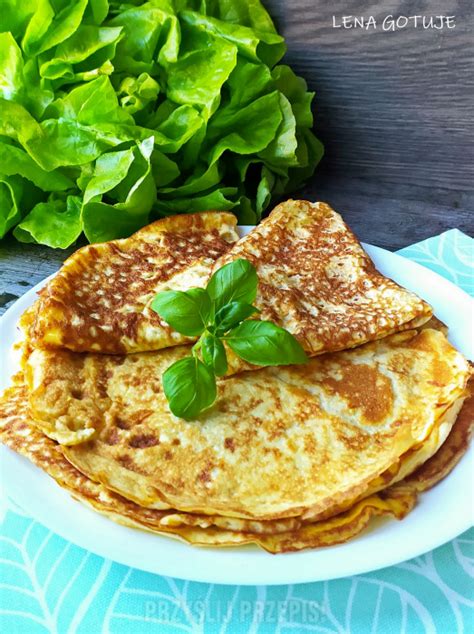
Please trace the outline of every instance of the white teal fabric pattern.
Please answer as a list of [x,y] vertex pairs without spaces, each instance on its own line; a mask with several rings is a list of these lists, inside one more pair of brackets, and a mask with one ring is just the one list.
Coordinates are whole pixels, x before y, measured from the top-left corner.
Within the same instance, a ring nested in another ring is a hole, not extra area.
[[[328,634],[460,634],[474,632],[474,529],[432,552],[408,562],[379,571],[345,579],[298,585],[271,587],[223,586],[183,581],[142,572],[101,558],[67,542],[35,521],[4,496],[0,514],[0,631],[6,634],[141,634],[182,632],[192,634],[299,634],[305,632]],[[402,250],[401,254],[438,272],[473,295],[472,266],[474,255],[474,241],[456,229]]]
[[451,281],[472,296],[474,296],[474,277],[473,273],[474,253],[474,240],[459,230],[452,229],[434,238],[428,239],[398,251],[399,254],[419,263]]

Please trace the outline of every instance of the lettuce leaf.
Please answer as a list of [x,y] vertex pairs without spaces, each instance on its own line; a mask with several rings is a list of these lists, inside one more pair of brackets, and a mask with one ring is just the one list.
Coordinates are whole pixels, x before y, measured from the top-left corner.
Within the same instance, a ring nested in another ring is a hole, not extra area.
[[38,203],[15,229],[14,234],[17,239],[22,242],[37,242],[55,248],[65,248],[77,240],[82,231],[81,214],[81,199],[76,196],[67,196],[66,200],[62,199],[55,199],[51,196],[48,201]]
[[156,187],[153,176],[150,159],[154,145],[154,138],[150,137],[132,149],[105,154],[97,160],[94,173],[85,190],[82,211],[82,222],[85,235],[90,242],[99,242],[124,237],[137,230],[148,221],[149,214],[156,200]]
[[20,148],[0,141],[0,158],[1,170],[5,175],[12,176],[17,174],[27,179],[45,192],[63,191],[74,188],[74,181],[57,169],[49,172],[43,169],[33,160],[29,154]]
[[23,80],[23,60],[21,51],[13,36],[10,32],[0,33],[0,75],[1,79],[0,86],[0,95],[2,98],[14,101],[21,99],[24,87]]
[[22,190],[21,185],[21,179],[17,177],[0,176],[0,237],[3,237],[9,229],[13,226],[21,219],[20,202]]
[[2,31],[0,35],[0,238],[10,230],[19,241],[43,243],[54,248],[66,248],[83,233],[91,243],[126,236],[157,217],[210,209],[231,210],[245,223],[257,223],[271,204],[310,178],[324,150],[312,132],[313,118],[311,107],[313,97],[305,82],[286,65],[279,64],[286,46],[260,0],[60,0],[2,1]]

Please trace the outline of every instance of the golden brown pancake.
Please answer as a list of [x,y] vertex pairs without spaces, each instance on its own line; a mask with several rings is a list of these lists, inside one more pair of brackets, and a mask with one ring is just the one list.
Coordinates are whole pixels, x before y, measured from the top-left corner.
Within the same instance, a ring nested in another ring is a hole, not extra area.
[[[432,314],[431,307],[413,293],[403,288],[379,272],[341,216],[324,203],[312,203],[302,200],[288,200],[275,208],[269,216],[215,262],[214,271],[236,258],[246,258],[256,267],[259,281],[257,298],[255,304],[260,310],[259,319],[271,321],[285,328],[297,338],[310,356],[325,352],[347,349],[385,336],[392,333],[417,327],[429,320]],[[232,370],[237,371],[245,365],[232,357]]]
[[[184,290],[206,284],[211,273],[233,259],[246,258],[257,268],[259,284],[256,304],[261,311],[259,318],[276,322],[296,336],[310,356],[329,351],[345,349],[423,324],[432,314],[430,306],[377,271],[358,241],[339,215],[325,204],[291,200],[280,205],[258,226],[236,244],[235,219],[231,214],[214,212],[165,218],[141,230],[129,238],[82,248],[68,259],[57,275],[43,291],[30,334],[32,345],[65,348],[75,351],[97,351],[116,354],[161,349],[193,340],[172,330],[149,307],[157,291],[169,289]],[[229,352],[229,374],[252,368]]]
[[[91,481],[65,460],[57,444],[49,439],[31,425],[26,406],[26,390],[19,377],[18,384],[6,391],[0,402],[0,440],[13,450],[25,456],[51,476],[75,497],[101,513],[120,523],[154,532],[173,535],[198,545],[234,545],[255,542],[270,552],[282,552],[312,547],[326,546],[345,541],[364,529],[374,515],[391,515],[400,519],[406,515],[415,504],[417,493],[430,487],[450,472],[467,448],[473,428],[474,412],[474,401],[472,397],[466,401],[448,438],[436,455],[404,481],[355,504],[351,509],[328,520],[308,524],[281,532],[273,529],[261,531],[222,529],[212,523],[214,518],[147,509],[139,506],[110,491],[102,485]],[[251,529],[253,524],[249,522],[244,527]],[[230,526],[236,521],[229,517]]]
[[67,458],[84,473],[142,506],[257,519],[276,519],[303,515],[314,517],[363,493],[375,478],[394,465],[403,454],[425,440],[448,411],[460,407],[470,372],[467,361],[451,346],[442,332],[428,329],[397,334],[352,350],[316,357],[304,366],[264,369],[219,381],[217,403],[197,420],[188,422],[171,415],[160,383],[163,369],[189,351],[178,347],[159,352],[124,356],[80,355],[65,351],[34,350],[28,360],[27,374],[30,391],[30,410],[40,430],[64,444],[82,443],[63,449]]
[[206,286],[213,263],[237,240],[236,219],[232,214],[221,212],[206,213],[175,216],[160,220],[140,230],[129,238],[85,246],[68,258],[58,273],[42,291],[33,317],[31,309],[23,320],[23,326],[29,328],[30,345],[66,348],[76,351],[96,351],[110,353],[121,353],[140,350],[155,350],[192,340],[175,332],[150,309],[150,304],[157,292],[171,288],[182,289]]

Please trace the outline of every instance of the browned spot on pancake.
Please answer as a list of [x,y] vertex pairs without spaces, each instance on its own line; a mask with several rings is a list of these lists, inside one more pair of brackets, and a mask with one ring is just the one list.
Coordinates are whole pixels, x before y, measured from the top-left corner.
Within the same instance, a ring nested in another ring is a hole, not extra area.
[[272,426],[269,431],[268,436],[269,440],[274,440],[281,437],[285,435],[288,426],[288,422],[283,419],[279,418],[275,418],[272,422]]
[[153,410],[138,410],[138,411],[130,413],[128,419],[132,425],[137,425],[142,423],[149,417],[153,414]]
[[116,427],[113,427],[109,432],[105,440],[106,444],[110,445],[114,445],[119,443],[120,439],[118,431]]
[[130,429],[130,426],[128,422],[119,417],[116,417],[115,422],[115,424],[119,429],[126,430]]
[[137,448],[141,449],[158,445],[160,443],[159,438],[151,434],[140,434],[132,437],[129,442],[129,446],[133,448]]
[[[352,425],[344,423],[342,420],[338,420],[337,426],[335,426],[335,432],[338,440],[344,443],[346,447],[351,449],[355,452],[360,450],[363,451],[367,444],[368,435],[359,430],[356,433]],[[381,444],[380,441],[375,434],[370,437],[370,443],[374,446]]]
[[162,385],[161,380],[157,380],[150,382],[148,385],[149,389],[155,393],[156,394],[158,394],[162,392]]
[[436,377],[437,381],[443,385],[447,385],[452,379],[452,371],[448,364],[442,359],[434,359],[434,368],[433,372]]
[[182,443],[181,442],[179,438],[174,438],[172,442],[173,445],[178,446]]
[[318,451],[318,446],[314,437],[315,436],[309,435],[311,434],[306,434],[304,437],[304,443],[305,453],[311,456],[317,455]]
[[224,441],[224,446],[225,448],[230,450],[233,453],[235,450],[235,443],[233,438],[229,437],[226,437]]
[[164,458],[167,460],[171,460],[173,456],[172,452],[170,450],[166,450],[168,451],[165,451]]
[[129,468],[130,464],[134,462],[133,461],[132,458],[128,455],[120,455],[119,457],[118,455],[118,460],[121,465],[127,468]]
[[96,379],[96,387],[99,397],[103,399],[107,398],[108,394],[107,390],[108,384],[108,379],[106,375],[99,375]]
[[212,465],[208,462],[206,466],[198,475],[198,480],[203,483],[205,484],[211,481],[211,471]]
[[[390,380],[375,368],[364,364],[351,364],[350,367],[342,368],[342,376],[341,380],[326,377],[326,385],[336,393],[346,399],[350,408],[356,408],[361,409],[366,419],[373,424],[385,418],[391,410],[394,397]],[[364,391],[360,390],[361,385],[365,386]]]
[[125,454],[126,455],[122,455],[118,456],[118,462],[125,468],[131,471],[133,471],[139,473],[143,473],[143,472],[139,467],[133,460],[134,459],[130,456]]
[[294,395],[300,404],[300,408],[294,413],[294,419],[306,425],[311,424],[322,415],[322,411],[318,401],[307,397],[307,391],[297,386],[292,385],[288,388],[291,390],[291,394]]

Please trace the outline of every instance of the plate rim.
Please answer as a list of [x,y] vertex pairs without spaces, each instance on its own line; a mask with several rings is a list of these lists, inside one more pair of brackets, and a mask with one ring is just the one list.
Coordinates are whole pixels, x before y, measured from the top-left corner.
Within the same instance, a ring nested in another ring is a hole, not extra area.
[[[285,585],[327,580],[371,572],[400,563],[438,547],[454,538],[472,526],[473,518],[468,511],[458,512],[449,524],[443,524],[436,534],[437,539],[430,535],[424,548],[417,542],[410,546],[410,539],[405,545],[403,552],[396,551],[389,556],[382,547],[382,553],[368,558],[366,563],[339,565],[332,571],[326,569],[323,575],[313,568],[317,563],[318,553],[343,551],[342,559],[348,555],[343,552],[351,549],[357,552],[360,548],[354,548],[355,544],[373,540],[375,535],[384,531],[365,531],[359,537],[344,544],[318,549],[274,555],[252,548],[251,556],[255,556],[258,565],[262,567],[265,560],[270,563],[276,560],[282,564],[270,565],[271,573],[266,575],[264,570],[258,570],[258,578],[248,579],[245,574],[230,579],[226,570],[199,569],[187,564],[184,573],[179,570],[179,563],[175,570],[170,563],[157,562],[153,559],[138,561],[125,555],[121,556],[114,547],[110,547],[107,540],[96,548],[90,539],[83,539],[79,531],[73,527],[70,532],[63,530],[63,525],[59,526],[54,514],[50,515],[44,508],[29,504],[20,491],[15,490],[16,495],[11,495],[29,515],[55,533],[67,540],[98,555],[128,566],[149,572],[193,581],[229,585]],[[3,488],[8,496],[8,489],[14,490],[10,474],[3,473],[12,469],[18,469],[28,476],[40,481],[40,490],[46,486],[46,494],[43,498],[48,499],[48,485],[50,490],[57,489],[56,496],[73,504],[79,515],[90,514],[92,524],[105,522],[117,536],[138,535],[161,541],[163,549],[178,550],[185,548],[190,560],[205,558],[225,560],[235,554],[238,559],[248,559],[248,548],[236,547],[222,549],[210,548],[197,548],[164,536],[144,532],[118,525],[74,500],[49,477],[26,459],[1,445],[0,452]],[[437,273],[420,264],[402,256],[379,247],[362,244],[373,259],[394,259],[395,264],[400,260],[407,266],[425,276],[434,277],[459,303],[465,304],[474,315],[474,299],[457,286]],[[52,274],[21,296],[0,318],[0,330],[16,330],[16,314],[31,304],[37,292],[54,274]],[[472,470],[474,451],[472,446],[447,479],[437,485],[435,492],[459,470]],[[400,524],[393,519],[382,522],[390,537],[390,528],[399,525],[402,531],[408,519],[416,509]],[[432,491],[423,493],[417,507],[423,506],[423,500],[429,497]],[[304,566],[305,559],[312,564],[309,571]],[[0,351],[5,347],[0,338]],[[223,558],[218,556],[223,552],[227,553]],[[9,383],[8,370],[5,384]],[[202,553],[197,557],[193,557],[193,553]],[[294,559],[295,565],[289,563]]]

